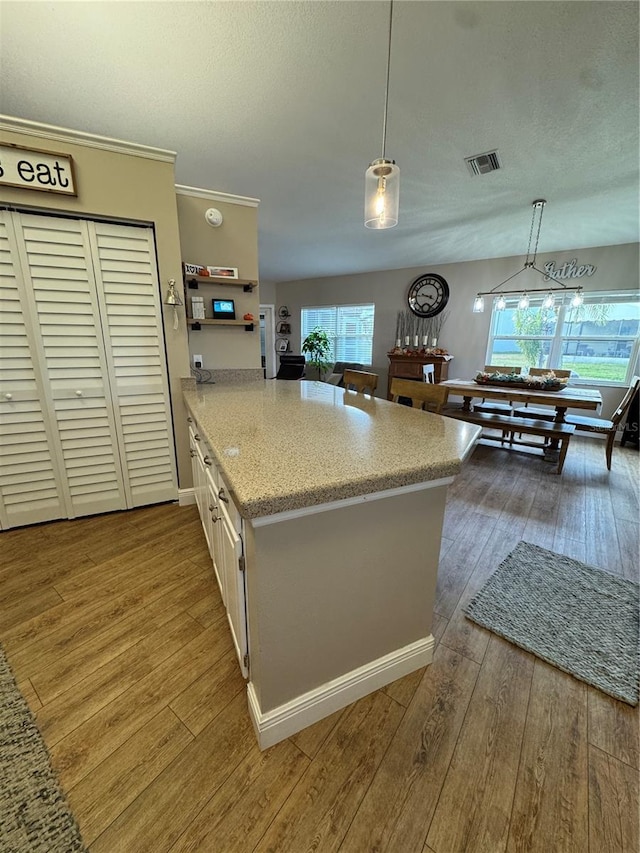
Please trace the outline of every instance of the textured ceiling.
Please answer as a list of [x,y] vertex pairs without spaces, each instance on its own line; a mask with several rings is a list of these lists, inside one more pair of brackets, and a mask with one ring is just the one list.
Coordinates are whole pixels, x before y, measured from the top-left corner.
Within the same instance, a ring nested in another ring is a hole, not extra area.
[[[275,281],[525,254],[533,199],[547,198],[540,252],[638,241],[639,153],[638,6],[637,2],[394,2],[387,142],[387,153],[401,169],[400,224],[389,231],[373,232],[363,227],[364,174],[369,161],[381,155],[389,3],[385,2],[60,2],[4,2],[0,3],[0,111],[10,115],[177,151],[176,182],[259,198],[259,254],[261,279]],[[498,148],[504,169],[482,177],[471,177],[462,158]]]

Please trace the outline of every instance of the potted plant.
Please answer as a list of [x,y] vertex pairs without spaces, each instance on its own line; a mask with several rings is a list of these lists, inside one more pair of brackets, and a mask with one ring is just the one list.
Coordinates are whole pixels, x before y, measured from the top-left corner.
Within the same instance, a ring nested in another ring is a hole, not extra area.
[[301,349],[302,353],[309,356],[307,363],[318,370],[318,377],[321,381],[323,375],[328,369],[331,366],[327,359],[331,352],[331,342],[326,332],[319,327],[315,327],[307,336],[304,340]]

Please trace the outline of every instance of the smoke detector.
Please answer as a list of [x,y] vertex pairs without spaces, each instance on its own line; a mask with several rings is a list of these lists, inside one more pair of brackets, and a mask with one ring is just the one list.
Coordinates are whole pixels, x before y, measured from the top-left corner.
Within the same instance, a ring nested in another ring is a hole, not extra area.
[[205,218],[208,224],[213,227],[218,227],[222,225],[223,219],[222,213],[218,209],[214,208],[209,208],[205,213]]
[[486,174],[490,172],[495,171],[501,168],[501,164],[498,155],[498,150],[492,151],[466,158],[465,161],[472,175],[476,176]]

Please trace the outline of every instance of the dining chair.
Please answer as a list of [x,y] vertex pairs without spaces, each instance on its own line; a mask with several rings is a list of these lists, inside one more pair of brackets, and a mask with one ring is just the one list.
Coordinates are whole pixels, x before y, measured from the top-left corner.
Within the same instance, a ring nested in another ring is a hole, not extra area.
[[359,393],[363,393],[368,390],[372,396],[376,389],[378,381],[378,375],[374,373],[349,369],[345,369],[343,375],[344,386],[346,390],[352,389]]
[[553,373],[557,379],[568,379],[571,375],[572,371],[569,369],[542,368],[530,367],[527,373],[531,376],[544,376],[551,373]]
[[422,366],[423,380],[426,382],[434,384],[435,382],[435,368],[434,364],[425,364]]
[[[513,408],[513,415],[519,417],[534,418],[539,420],[554,421],[556,414],[555,409],[547,407],[543,408],[531,407],[525,402],[524,406]],[[569,369],[555,369],[531,367],[528,372],[530,376],[543,376],[552,372],[559,379],[568,379],[572,371]]]
[[423,383],[412,380],[393,378],[391,382],[390,391],[393,402],[398,402],[401,397],[411,399],[412,407],[440,413],[448,398],[449,389],[443,385],[432,383]]
[[[511,415],[513,411],[512,402],[502,403],[492,400],[487,401],[484,397],[481,402],[473,405],[474,411],[490,413]],[[484,373],[521,374],[521,367],[517,366],[509,366],[485,365],[484,369]]]
[[511,374],[521,374],[521,366],[501,366],[489,364],[484,366],[484,372],[494,374],[492,373]]
[[605,452],[608,471],[611,470],[613,445],[620,424],[628,409],[635,394],[640,387],[640,376],[636,375],[610,420],[577,415],[568,414],[564,417],[566,422],[575,426],[576,430],[598,433],[607,433]]

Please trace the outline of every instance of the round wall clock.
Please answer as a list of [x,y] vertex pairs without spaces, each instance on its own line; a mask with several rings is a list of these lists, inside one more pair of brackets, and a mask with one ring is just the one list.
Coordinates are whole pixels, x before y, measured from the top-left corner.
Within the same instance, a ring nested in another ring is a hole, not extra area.
[[437,274],[427,273],[416,278],[410,286],[407,299],[410,310],[419,317],[426,318],[435,316],[444,310],[449,298],[449,288],[445,279]]

